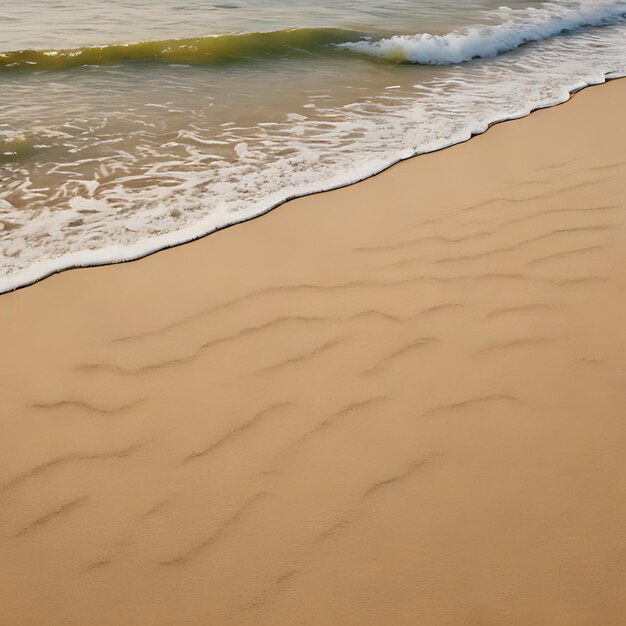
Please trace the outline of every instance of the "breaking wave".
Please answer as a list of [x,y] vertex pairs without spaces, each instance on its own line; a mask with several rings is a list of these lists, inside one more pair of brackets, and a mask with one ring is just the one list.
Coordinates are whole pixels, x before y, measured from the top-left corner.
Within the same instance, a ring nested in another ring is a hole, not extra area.
[[0,71],[15,70],[48,70],[57,71],[84,66],[112,65],[129,62],[146,62],[191,65],[207,65],[231,62],[261,61],[283,56],[331,55],[344,50],[390,62],[438,65],[463,63],[472,59],[493,57],[526,44],[588,27],[614,24],[626,18],[626,0],[609,2],[546,3],[542,7],[515,10],[502,7],[496,15],[504,20],[493,26],[474,26],[462,32],[451,32],[441,36],[424,33],[413,35],[400,35],[379,39],[365,33],[347,29],[329,28],[298,28],[266,32],[230,34],[193,38],[95,46],[58,50],[27,50],[0,52]]
[[463,32],[452,32],[444,35],[420,34],[412,36],[395,36],[375,41],[369,40],[343,43],[338,46],[358,53],[394,62],[439,65],[462,63],[477,58],[489,58],[515,49],[525,44],[588,27],[613,24],[626,18],[626,1],[617,2],[561,4],[549,3],[540,8],[530,8],[519,10],[501,8],[500,13],[509,15],[505,22],[492,26],[480,26],[472,27]]

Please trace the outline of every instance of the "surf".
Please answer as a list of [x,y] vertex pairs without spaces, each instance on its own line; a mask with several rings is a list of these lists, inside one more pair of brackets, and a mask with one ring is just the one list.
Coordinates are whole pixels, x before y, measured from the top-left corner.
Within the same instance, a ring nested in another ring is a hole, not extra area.
[[446,65],[466,62],[478,58],[491,58],[516,49],[520,46],[584,28],[613,24],[626,18],[626,2],[619,1],[599,4],[580,3],[565,6],[552,3],[545,4],[541,9],[531,8],[516,10],[501,8],[500,13],[509,18],[495,26],[474,26],[463,32],[451,32],[444,35],[435,35],[424,33],[411,36],[400,35],[382,39],[343,43],[338,46],[356,53],[398,63],[410,63],[428,65]]
[[279,56],[333,53],[333,46],[358,39],[366,34],[345,29],[323,28],[298,28],[266,32],[216,35],[203,37],[96,46],[57,50],[23,50],[0,53],[0,71],[19,70],[30,70],[35,71],[48,70],[59,71],[78,67],[112,65],[133,62],[146,62],[189,65],[203,65],[229,62],[261,60]]
[[585,28],[614,24],[626,18],[626,0],[613,2],[593,3],[544,4],[541,8],[509,9],[502,7],[494,16],[503,20],[494,25],[479,25],[441,35],[424,33],[386,37],[343,28],[296,28],[265,32],[237,33],[190,38],[115,44],[55,50],[30,49],[0,53],[0,72],[13,70],[58,71],[87,66],[102,66],[129,63],[159,63],[195,66],[237,62],[255,62],[293,56],[330,56],[347,51],[364,58],[386,62],[431,65],[449,65],[467,62],[473,59],[495,57],[524,45]]

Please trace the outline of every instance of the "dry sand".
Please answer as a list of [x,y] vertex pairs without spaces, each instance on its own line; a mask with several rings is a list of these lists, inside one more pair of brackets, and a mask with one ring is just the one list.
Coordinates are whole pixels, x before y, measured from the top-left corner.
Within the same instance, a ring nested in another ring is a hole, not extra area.
[[0,499],[0,623],[8,625],[526,625],[620,625],[626,622],[626,130],[626,80],[576,94],[571,103],[496,127],[464,145],[409,161],[353,187],[292,202],[262,218],[132,264],[67,272],[0,299],[1,382]]

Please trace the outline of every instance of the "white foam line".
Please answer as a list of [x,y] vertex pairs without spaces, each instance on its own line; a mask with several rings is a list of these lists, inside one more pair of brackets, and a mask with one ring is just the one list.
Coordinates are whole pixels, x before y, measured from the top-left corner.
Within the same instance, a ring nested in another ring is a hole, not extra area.
[[477,58],[489,58],[515,49],[523,45],[582,28],[611,24],[626,17],[626,1],[620,0],[612,2],[592,3],[588,2],[560,4],[548,3],[539,8],[499,11],[511,17],[503,23],[493,26],[474,26],[463,32],[453,32],[443,35],[419,34],[412,36],[395,36],[377,41],[363,41],[344,43],[337,46],[355,52],[392,61],[434,65],[462,63]]
[[523,118],[535,111],[553,107],[568,101],[572,95],[588,87],[626,76],[626,72],[606,72],[595,82],[579,82],[564,90],[563,97],[548,101],[531,109],[521,110],[515,114],[500,118],[494,117],[493,120],[478,127],[460,132],[451,140],[426,151],[402,150],[394,158],[369,164],[357,170],[350,176],[333,180],[324,185],[313,185],[274,194],[252,207],[251,213],[244,219],[228,221],[216,225],[214,219],[206,218],[193,226],[171,233],[158,236],[125,246],[109,246],[96,250],[81,251],[62,255],[52,260],[38,262],[10,276],[0,278],[0,294],[6,293],[30,286],[55,274],[72,269],[103,266],[133,261],[146,257],[157,252],[192,242],[229,227],[258,218],[287,202],[294,199],[346,187],[376,175],[405,160],[424,154],[436,152],[464,142],[487,131],[490,127],[506,121]]

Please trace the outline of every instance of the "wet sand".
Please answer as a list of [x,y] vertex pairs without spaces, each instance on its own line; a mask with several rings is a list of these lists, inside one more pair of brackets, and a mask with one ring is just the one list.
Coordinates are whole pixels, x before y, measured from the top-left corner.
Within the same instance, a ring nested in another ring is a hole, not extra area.
[[565,105],[497,126],[466,144],[406,162],[356,186],[294,201],[257,220],[134,263],[66,272],[0,298],[0,426],[0,623],[10,625],[432,625],[619,625],[626,614],[626,129],[623,123],[625,79],[583,91]]

